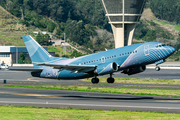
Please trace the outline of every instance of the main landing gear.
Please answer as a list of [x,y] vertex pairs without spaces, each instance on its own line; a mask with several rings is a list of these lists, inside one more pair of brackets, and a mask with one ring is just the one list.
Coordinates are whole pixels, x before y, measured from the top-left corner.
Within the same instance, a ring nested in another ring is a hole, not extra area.
[[99,79],[95,77],[96,78],[92,78],[91,82],[94,84],[98,84],[99,83]]
[[[112,74],[109,75],[111,76],[107,79],[107,83],[110,83],[111,84],[115,82],[115,80],[112,76]],[[99,79],[95,76],[95,78],[92,78],[91,82],[94,84],[98,84],[99,83]]]
[[111,83],[111,84],[115,82],[115,80],[112,76],[112,74],[110,74],[110,78],[107,79],[107,83]]
[[158,66],[156,66],[155,70],[158,71],[160,71],[160,67]]

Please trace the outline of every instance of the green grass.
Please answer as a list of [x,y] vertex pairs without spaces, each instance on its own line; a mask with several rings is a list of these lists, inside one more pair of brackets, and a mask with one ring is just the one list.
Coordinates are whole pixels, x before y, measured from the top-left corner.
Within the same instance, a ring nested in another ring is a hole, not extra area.
[[155,22],[163,25],[170,25],[174,26],[174,29],[180,31],[180,26],[176,25],[173,25],[167,22],[162,21],[154,20]]
[[167,22],[155,20],[156,22],[160,24],[165,25],[170,24]]
[[48,48],[48,52],[57,52],[62,53],[64,52],[60,50],[53,46],[49,46]]
[[20,88],[24,88],[41,89],[56,90],[60,90],[77,91],[93,92],[106,93],[110,93],[123,94],[140,95],[145,95],[156,96],[160,96],[174,98],[180,98],[180,90],[170,90],[148,89],[135,89],[131,88],[133,89],[127,88],[113,88],[101,87],[97,86],[99,87],[79,86],[67,86],[53,85],[32,86],[22,86],[6,85],[2,85],[2,87],[9,87]]
[[136,111],[134,112],[128,111],[112,111],[94,110],[90,110],[74,109],[66,108],[68,109],[52,108],[46,108],[26,107],[18,107],[0,106],[1,113],[0,111],[1,120],[180,120],[180,114],[169,114],[165,113],[145,112]]
[[[115,78],[115,83],[123,83],[138,84],[152,84],[167,85],[180,85],[180,80],[175,80],[161,79],[146,79],[132,78]],[[101,77],[100,79],[99,77],[100,83],[107,83],[107,78],[105,77]],[[84,79],[83,81],[88,81]]]
[[[53,47],[55,46],[49,46],[48,48],[48,52],[52,52],[59,53],[63,54],[64,53],[64,49],[59,46]],[[70,55],[70,53],[66,51],[66,54],[69,55]]]
[[175,26],[175,29],[179,31],[180,31],[180,26]]

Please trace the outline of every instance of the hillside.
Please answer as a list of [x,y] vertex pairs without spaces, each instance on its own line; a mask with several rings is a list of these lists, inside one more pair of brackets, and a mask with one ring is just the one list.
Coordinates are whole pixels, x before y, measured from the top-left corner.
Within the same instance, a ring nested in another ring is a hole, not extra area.
[[3,45],[7,45],[5,46],[9,45],[20,46],[24,46],[24,45],[23,41],[21,37],[25,34],[24,31],[25,30],[27,30],[26,26],[25,26],[21,24],[19,24],[19,19],[11,14],[12,13],[7,12],[4,8],[0,6],[0,19],[1,17],[0,22],[0,44]]
[[[65,33],[68,42],[72,45],[89,53],[99,51],[104,51],[104,48],[110,49],[114,48],[114,43],[111,28],[106,17],[105,18],[103,7],[100,1],[94,0],[89,1],[85,0],[74,0],[76,1],[68,0],[59,0],[61,1],[53,0],[48,0],[44,1],[38,0],[3,0],[0,4],[9,12],[14,15],[10,20],[11,22],[7,23],[8,20],[6,20],[7,25],[2,22],[1,23],[3,27],[0,33],[2,37],[1,42],[6,44],[15,45],[21,45],[24,43],[18,41],[22,41],[21,36],[25,34],[32,34],[32,31],[36,30],[41,31],[45,31],[49,32],[54,36],[59,39],[63,39]],[[172,45],[178,49],[180,38],[179,33],[180,29],[178,25],[174,24],[174,21],[171,23],[157,18],[157,13],[155,9],[157,9],[152,5],[163,1],[167,1],[163,3],[168,3],[167,0],[161,0],[157,1],[153,0],[147,0],[149,1],[145,10],[144,11],[142,18],[140,22],[136,28],[133,42],[135,43],[144,42],[157,41]],[[173,17],[179,17],[173,12],[176,8],[171,8],[174,10],[171,10]],[[166,4],[167,9],[168,11],[170,6]],[[178,6],[174,2],[173,5]],[[11,36],[14,38],[7,38]],[[164,18],[162,17],[158,17],[159,18]],[[8,14],[8,12],[5,13]],[[7,39],[7,41],[4,40]]]
[[[144,41],[156,41],[163,42],[168,44],[175,45],[180,43],[178,43],[180,36],[179,37],[180,32],[180,26],[176,25],[173,24],[167,21],[163,21],[156,18],[154,14],[152,12],[150,8],[146,8],[143,13],[140,23],[138,24],[136,28],[135,33],[134,41],[140,40],[142,43],[142,39]],[[167,42],[168,40],[168,43]]]

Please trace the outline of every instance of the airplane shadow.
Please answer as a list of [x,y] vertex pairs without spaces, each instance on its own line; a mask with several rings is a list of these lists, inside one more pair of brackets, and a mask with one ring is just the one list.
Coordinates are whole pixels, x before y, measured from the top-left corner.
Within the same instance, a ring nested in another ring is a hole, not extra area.
[[133,100],[180,100],[180,99],[177,99],[173,98],[175,99],[171,98],[162,98],[148,97],[133,97],[129,98],[121,97],[98,97],[84,96],[59,96],[61,97],[68,98],[72,98],[87,99],[99,99],[103,100],[101,99],[108,100],[130,100],[128,101]]

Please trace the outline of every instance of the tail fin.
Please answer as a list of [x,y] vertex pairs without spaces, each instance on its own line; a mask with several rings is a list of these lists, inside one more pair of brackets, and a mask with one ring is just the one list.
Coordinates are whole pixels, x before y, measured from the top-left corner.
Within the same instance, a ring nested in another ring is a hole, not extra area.
[[52,60],[52,56],[40,45],[38,45],[40,44],[36,42],[30,35],[25,35],[27,36],[23,36],[23,39],[27,49],[30,57],[34,66],[35,64],[39,63],[42,63],[47,62]]

